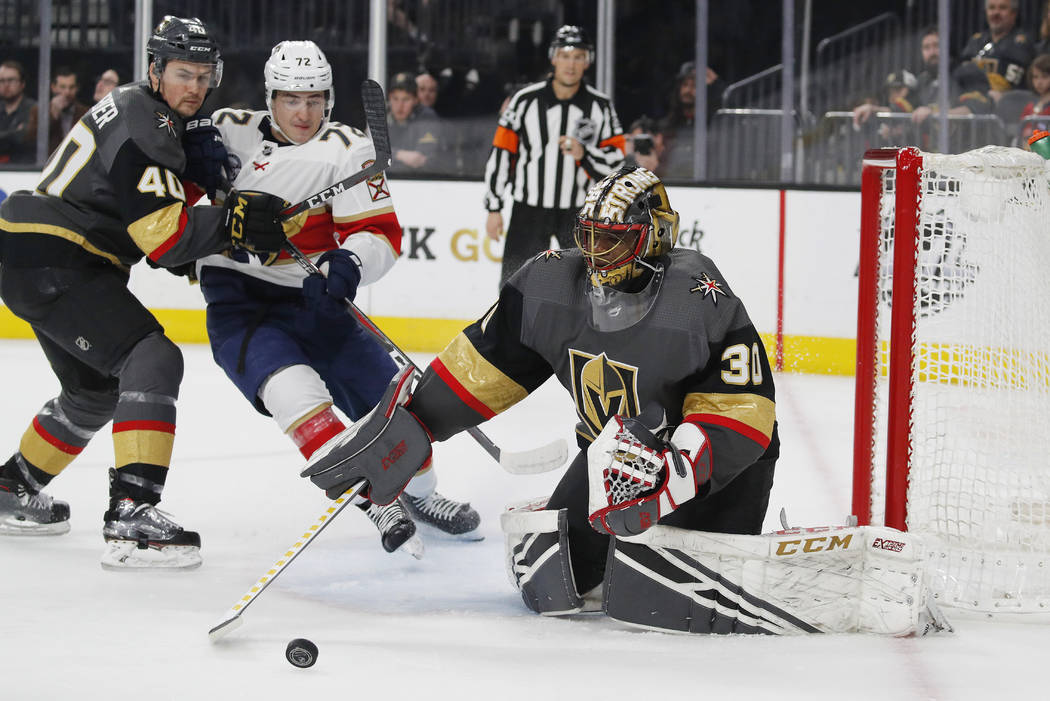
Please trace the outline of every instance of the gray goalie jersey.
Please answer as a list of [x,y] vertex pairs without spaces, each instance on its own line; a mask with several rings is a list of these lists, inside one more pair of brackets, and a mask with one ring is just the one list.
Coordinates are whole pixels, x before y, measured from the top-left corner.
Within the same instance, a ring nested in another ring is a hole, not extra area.
[[217,207],[189,207],[181,176],[186,163],[182,147],[183,120],[163,102],[155,99],[144,82],[120,87],[98,103],[75,125],[47,162],[35,191],[16,191],[0,205],[0,229],[4,234],[4,264],[30,266],[46,261],[53,265],[89,265],[101,258],[126,268],[146,255],[157,265],[172,267],[223,249],[228,245],[221,223],[223,211]]
[[428,367],[410,406],[438,440],[503,412],[554,375],[571,395],[579,420],[576,431],[582,447],[591,442],[612,415],[635,416],[658,404],[672,427],[685,420],[698,424],[708,436],[714,458],[712,490],[717,490],[763,455],[770,443],[775,423],[775,389],[764,347],[742,304],[709,258],[689,249],[674,249],[668,257],[652,305],[637,322],[619,331],[599,331],[593,323],[584,262],[577,250],[548,251],[531,260],[502,288],[497,304],[450,343]]

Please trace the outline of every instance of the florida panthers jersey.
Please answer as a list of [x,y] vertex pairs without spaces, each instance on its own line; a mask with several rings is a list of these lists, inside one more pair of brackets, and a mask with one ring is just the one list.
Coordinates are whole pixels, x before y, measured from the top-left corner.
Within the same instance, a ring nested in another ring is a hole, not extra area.
[[[375,160],[375,149],[370,139],[360,130],[335,122],[329,122],[309,141],[297,145],[278,141],[272,131],[268,111],[221,109],[213,114],[214,125],[219,129],[228,152],[240,162],[240,169],[233,184],[237,190],[267,192],[295,204],[369,166]],[[290,239],[302,251],[313,258],[325,251],[341,246],[355,253],[361,262],[361,285],[375,282],[393,265],[400,253],[401,232],[385,177],[380,175],[347,190],[321,206],[310,210],[304,227]],[[210,256],[198,262],[198,275],[204,266],[226,267],[279,285],[300,287],[306,274],[286,252],[274,264],[264,267],[256,257],[241,254]]]

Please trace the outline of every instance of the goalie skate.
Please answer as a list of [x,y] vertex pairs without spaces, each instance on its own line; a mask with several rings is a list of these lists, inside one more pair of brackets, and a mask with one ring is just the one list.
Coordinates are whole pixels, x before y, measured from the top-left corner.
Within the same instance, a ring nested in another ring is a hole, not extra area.
[[480,515],[469,503],[454,501],[443,496],[435,491],[430,496],[419,498],[403,492],[401,499],[407,511],[417,523],[423,524],[442,536],[469,541],[480,541],[485,537],[479,533]]
[[44,492],[31,493],[17,480],[6,478],[0,478],[0,535],[59,535],[70,531],[69,519],[70,511],[68,503],[55,500]]
[[416,525],[406,513],[398,499],[390,504],[384,506],[375,504],[371,502],[363,502],[356,505],[369,517],[380,533],[382,546],[386,552],[391,553],[399,550],[411,555],[416,559],[422,559],[424,552],[424,544],[416,532]]
[[103,533],[106,545],[101,562],[103,569],[192,569],[201,565],[199,533],[184,530],[167,515],[149,503],[138,503],[129,497],[118,501],[112,509],[106,512]]

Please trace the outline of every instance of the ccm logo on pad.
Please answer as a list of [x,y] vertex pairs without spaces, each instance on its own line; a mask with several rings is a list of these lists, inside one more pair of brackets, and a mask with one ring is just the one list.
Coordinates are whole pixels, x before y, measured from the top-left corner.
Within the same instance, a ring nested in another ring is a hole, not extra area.
[[400,459],[404,455],[407,450],[407,447],[404,440],[403,440],[395,446],[382,460],[382,468],[385,471]]

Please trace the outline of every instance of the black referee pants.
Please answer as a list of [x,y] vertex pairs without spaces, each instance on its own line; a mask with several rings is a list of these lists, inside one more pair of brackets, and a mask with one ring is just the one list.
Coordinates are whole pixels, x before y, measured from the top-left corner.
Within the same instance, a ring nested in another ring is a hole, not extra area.
[[560,248],[574,248],[573,230],[577,209],[548,209],[530,206],[516,201],[513,206],[505,241],[501,271],[500,287],[526,262],[537,254],[550,248],[551,238],[556,237]]

